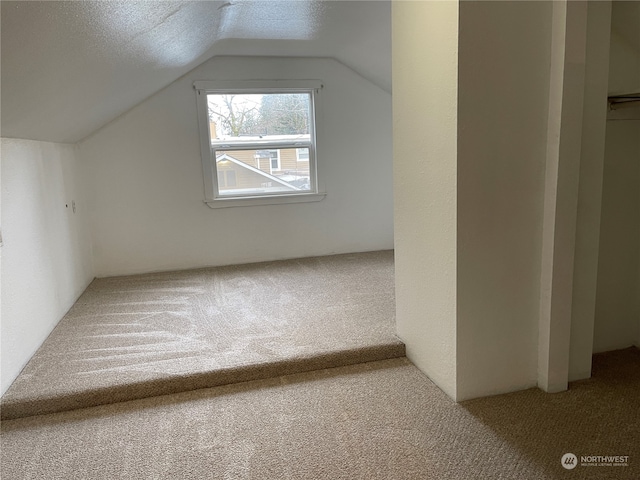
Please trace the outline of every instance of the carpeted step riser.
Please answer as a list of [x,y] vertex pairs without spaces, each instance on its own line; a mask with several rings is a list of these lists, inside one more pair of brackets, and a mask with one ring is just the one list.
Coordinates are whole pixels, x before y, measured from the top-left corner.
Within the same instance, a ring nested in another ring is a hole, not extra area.
[[304,358],[300,358],[254,365],[248,365],[208,372],[170,377],[101,389],[88,390],[69,395],[20,401],[2,401],[0,419],[7,420],[72,410],[182,392],[293,374],[389,359],[405,357],[405,344],[399,343],[367,347]]

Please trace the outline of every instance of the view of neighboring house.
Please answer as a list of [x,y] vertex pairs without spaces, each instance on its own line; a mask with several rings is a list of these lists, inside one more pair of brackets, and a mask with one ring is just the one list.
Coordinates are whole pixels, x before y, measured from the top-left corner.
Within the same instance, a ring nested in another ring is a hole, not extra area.
[[[236,140],[233,149],[227,149],[219,144],[219,140],[216,135],[215,123],[211,122],[210,127],[212,145],[215,149],[219,195],[232,195],[252,193],[271,193],[291,191],[305,191],[310,190],[310,152],[308,147],[300,148],[296,147],[256,149],[255,144],[260,142],[260,137],[248,136],[242,139],[253,146],[249,149],[238,149]],[[308,135],[269,135],[269,141],[287,142],[293,144],[299,142],[308,143]]]

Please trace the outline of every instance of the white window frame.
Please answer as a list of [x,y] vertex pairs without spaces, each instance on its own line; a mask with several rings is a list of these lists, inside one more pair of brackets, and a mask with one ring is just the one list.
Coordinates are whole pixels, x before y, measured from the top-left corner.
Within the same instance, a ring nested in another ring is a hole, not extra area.
[[[204,183],[205,203],[212,208],[309,202],[320,201],[326,196],[323,186],[318,175],[317,148],[321,127],[321,94],[323,86],[320,80],[256,80],[254,81],[194,81],[194,88],[196,92]],[[236,150],[278,150],[278,162],[280,167],[280,148],[309,148],[310,191],[288,192],[248,196],[220,195],[218,185],[216,159],[216,149],[211,143],[207,101],[207,94],[224,94],[227,93],[249,94],[268,93],[311,93],[311,110],[310,141],[296,142],[259,141],[237,145],[232,143],[219,145],[218,149],[227,151]]]

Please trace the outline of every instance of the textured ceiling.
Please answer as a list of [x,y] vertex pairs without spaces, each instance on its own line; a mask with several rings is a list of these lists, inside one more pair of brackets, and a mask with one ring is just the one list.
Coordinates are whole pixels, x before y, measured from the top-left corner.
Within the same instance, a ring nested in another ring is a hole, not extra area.
[[77,142],[211,57],[217,55],[311,56],[336,58],[387,91],[391,91],[391,34],[390,1],[249,0],[194,2],[124,1],[1,1],[1,120],[2,136],[61,142]]

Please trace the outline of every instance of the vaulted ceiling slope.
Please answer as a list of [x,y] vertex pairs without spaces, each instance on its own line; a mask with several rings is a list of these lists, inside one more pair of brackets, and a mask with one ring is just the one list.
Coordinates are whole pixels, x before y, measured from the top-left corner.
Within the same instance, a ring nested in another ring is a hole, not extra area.
[[391,10],[390,1],[248,0],[198,1],[1,1],[1,135],[9,137],[73,143],[82,139],[208,59],[217,55],[296,56],[333,57],[387,91],[391,90]]

